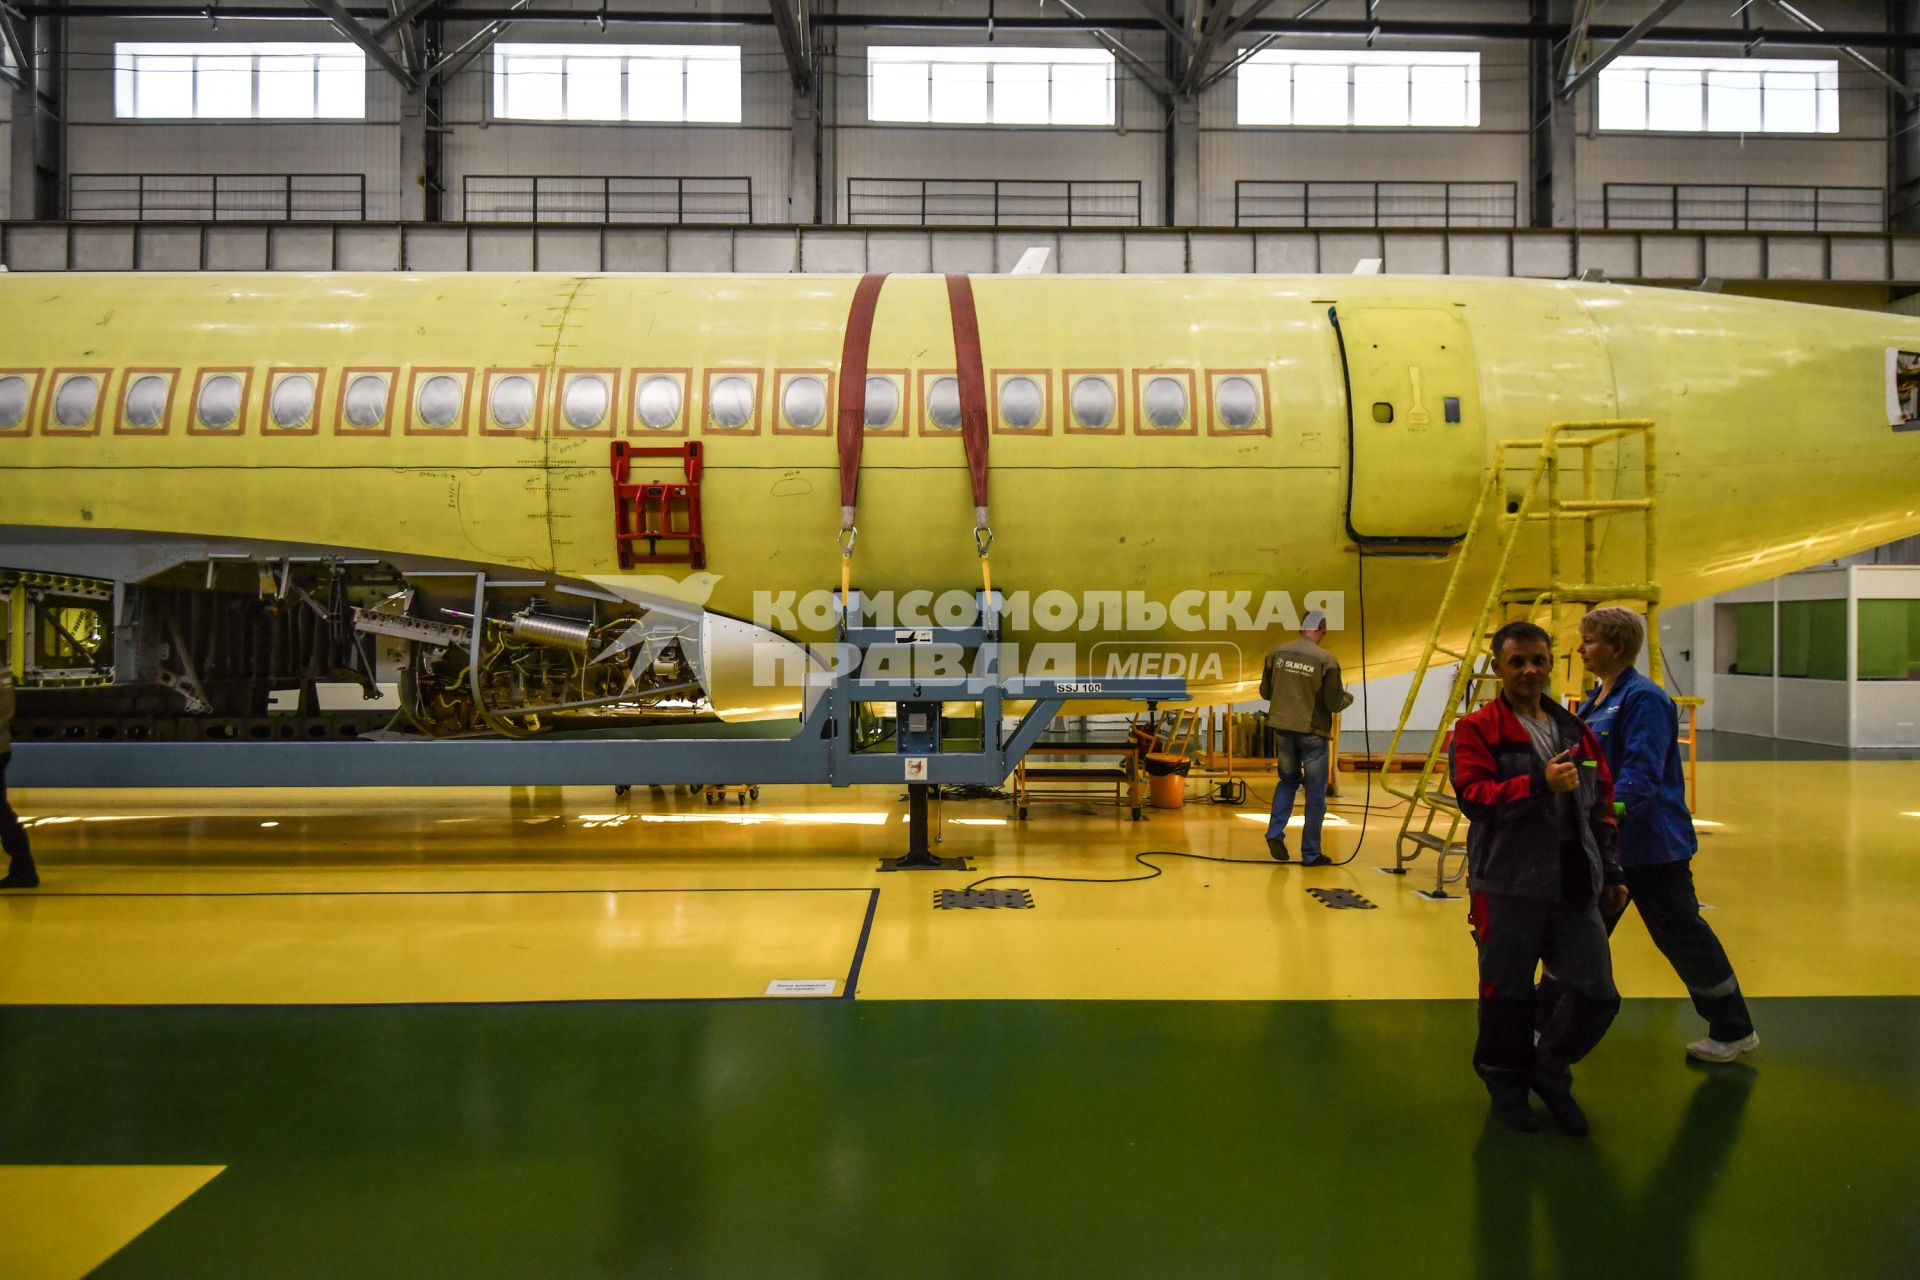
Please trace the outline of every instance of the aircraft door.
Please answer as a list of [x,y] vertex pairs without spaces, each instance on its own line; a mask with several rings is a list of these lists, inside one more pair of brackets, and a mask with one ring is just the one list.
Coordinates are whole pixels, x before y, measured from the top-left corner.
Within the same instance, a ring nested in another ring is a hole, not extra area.
[[1461,308],[1454,306],[1339,305],[1329,310],[1342,349],[1349,394],[1350,442],[1347,523],[1349,534],[1361,542],[1431,542],[1456,540],[1466,532],[1483,472],[1484,435],[1475,358]]

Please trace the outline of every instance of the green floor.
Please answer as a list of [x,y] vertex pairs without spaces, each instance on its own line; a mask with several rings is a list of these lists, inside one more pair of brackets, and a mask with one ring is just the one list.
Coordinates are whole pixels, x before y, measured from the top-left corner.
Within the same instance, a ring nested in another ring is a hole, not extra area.
[[221,1175],[102,1267],[100,1277],[755,1276],[1297,1276],[1912,1277],[1920,1271],[1920,999],[1754,1001],[1766,1046],[1751,1067],[1693,1068],[1678,1051],[1698,1025],[1683,1004],[1632,1001],[1580,1078],[1595,1134],[1587,1141],[1488,1130],[1479,1088],[1466,1067],[1474,1015],[1470,1003],[774,1002],[286,1009],[0,1008],[0,1163],[226,1164]]

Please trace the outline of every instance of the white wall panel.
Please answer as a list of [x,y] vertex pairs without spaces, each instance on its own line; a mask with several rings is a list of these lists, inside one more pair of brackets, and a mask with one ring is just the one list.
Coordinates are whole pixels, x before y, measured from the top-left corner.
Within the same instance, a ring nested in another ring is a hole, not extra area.
[[[1578,117],[1581,129],[1576,168],[1581,225],[1603,227],[1605,183],[1843,186],[1885,188],[1889,90],[1881,82],[1842,58],[1840,62],[1840,133],[1818,137],[1716,134],[1600,133],[1595,125],[1596,94],[1590,89],[1581,94]],[[1818,6],[1801,5],[1829,29],[1868,31],[1886,30],[1887,7],[1872,0],[1826,0]],[[1692,0],[1667,20],[1669,25],[1725,26],[1728,6],[1718,0]],[[1664,45],[1648,40],[1635,47],[1635,55],[1737,57],[1738,48]],[[1828,49],[1763,45],[1755,57],[1830,60],[1838,56]],[[1789,25],[1777,12],[1764,15],[1768,27]],[[1885,55],[1870,51],[1868,55],[1884,65]]]
[[[1369,46],[1376,51],[1424,48],[1481,53],[1481,124],[1474,128],[1312,128],[1285,126],[1242,128],[1237,125],[1237,82],[1231,74],[1203,95],[1201,106],[1201,218],[1205,225],[1233,225],[1235,182],[1246,180],[1374,182],[1406,181],[1507,182],[1516,184],[1517,222],[1528,224],[1528,46],[1515,42],[1474,45],[1453,41],[1380,41]],[[1361,43],[1295,40],[1269,47],[1289,49],[1359,49]],[[1525,19],[1525,5],[1491,6],[1475,20]],[[1460,17],[1456,6],[1406,6],[1405,17]]]
[[[1165,114],[1153,96],[1130,71],[1116,68],[1115,127],[914,126],[870,122],[867,113],[865,49],[871,44],[967,44],[979,42],[976,32],[842,30],[831,66],[831,91],[823,120],[830,160],[824,213],[828,220],[845,219],[848,178],[1062,179],[1139,182],[1142,224],[1160,224],[1164,208]],[[1090,48],[1089,37],[1051,33],[1019,32],[999,37],[1005,44]],[[1130,34],[1127,42],[1157,66],[1164,60],[1162,37]]]
[[258,22],[223,20],[216,32],[203,23],[122,20],[69,23],[67,164],[72,174],[329,173],[366,175],[367,215],[375,219],[399,217],[401,184],[399,120],[402,94],[395,80],[371,63],[367,73],[368,119],[312,123],[234,121],[197,123],[117,120],[114,115],[113,44],[125,41],[259,42],[274,41],[323,41],[339,38],[325,20]]
[[1855,745],[1862,747],[1920,747],[1920,682],[1874,682],[1854,685],[1853,690],[1855,712],[1854,731]]
[[[492,121],[492,56],[482,54],[450,82],[443,93],[442,113],[454,132],[446,136],[443,169],[448,190],[447,218],[462,218],[464,181],[468,175],[600,177],[745,177],[751,181],[755,222],[790,221],[788,179],[793,88],[777,36],[770,28],[747,27],[610,25],[604,37],[587,24],[516,23],[505,39],[517,43],[738,45],[742,50],[742,123],[738,126]],[[447,43],[455,49],[480,28],[475,23],[448,23]]]
[[1774,681],[1771,677],[1715,674],[1710,704],[1715,707],[1714,726],[1719,731],[1769,737],[1775,733]]

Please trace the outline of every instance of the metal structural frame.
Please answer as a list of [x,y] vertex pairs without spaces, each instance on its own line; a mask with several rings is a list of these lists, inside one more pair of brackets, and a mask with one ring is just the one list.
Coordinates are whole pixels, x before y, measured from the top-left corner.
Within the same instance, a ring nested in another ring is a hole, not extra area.
[[[818,683],[816,696],[789,738],[678,737],[638,740],[423,740],[261,744],[250,742],[18,742],[10,771],[14,785],[111,787],[749,784],[908,785],[909,849],[887,869],[952,867],[929,851],[927,813],[933,787],[940,785],[1000,785],[1069,701],[1141,701],[1149,709],[1189,698],[1184,678],[1129,677],[1107,678],[1006,676],[999,669],[1001,593],[977,593],[975,626],[899,628],[847,624],[863,612],[860,594],[848,591],[838,607],[843,656],[854,659]],[[853,736],[861,703],[897,706],[894,751],[860,751]],[[983,739],[978,750],[950,749],[941,738],[941,709],[948,703],[980,705]],[[974,652],[970,675],[946,677],[911,675],[920,654]],[[877,654],[905,661],[911,674],[903,677],[862,675]],[[1009,701],[1032,704],[1010,731],[1003,729],[1003,711]],[[486,573],[473,571],[476,611],[488,588]]]
[[955,272],[1009,272],[1029,247],[1052,248],[1049,269],[1065,273],[1325,274],[1350,272],[1365,259],[1380,258],[1383,272],[1565,279],[1593,273],[1618,282],[1766,281],[1920,285],[1920,235],[1858,232],[1540,228],[937,228],[788,224],[665,226],[592,224],[231,222],[83,221],[0,223],[0,265],[17,272],[162,270],[675,272]]
[[[1426,642],[1383,762],[1390,766],[1396,759],[1428,671],[1449,660],[1456,666],[1442,716],[1412,783],[1403,785],[1389,766],[1380,776],[1385,791],[1407,802],[1395,843],[1394,864],[1380,870],[1400,876],[1426,851],[1435,854],[1434,888],[1417,892],[1432,901],[1452,898],[1445,887],[1467,874],[1467,846],[1456,839],[1465,816],[1450,781],[1448,746],[1454,722],[1490,697],[1499,681],[1487,643],[1501,624],[1519,619],[1543,623],[1557,645],[1580,615],[1567,611],[1611,602],[1642,606],[1647,618],[1649,676],[1658,684],[1663,671],[1659,637],[1660,600],[1655,513],[1658,489],[1654,422],[1649,419],[1597,419],[1552,422],[1541,438],[1500,441]],[[1636,514],[1643,522],[1643,579],[1630,582],[1599,582],[1600,522]],[[1499,538],[1498,559],[1467,641],[1457,650],[1443,642],[1447,620],[1476,561],[1472,551],[1482,535]],[[1625,441],[1637,442],[1640,497],[1599,497],[1601,474],[1618,463],[1600,464],[1595,451]],[[1547,580],[1517,587],[1510,584],[1514,552],[1535,526],[1543,526]],[[1562,532],[1577,525],[1581,550],[1577,573],[1563,568]],[[1509,482],[1521,471],[1516,455],[1535,454],[1517,503],[1508,501]],[[1565,496],[1562,481],[1569,470],[1578,476],[1579,494]],[[1564,688],[1576,689],[1568,653]]]

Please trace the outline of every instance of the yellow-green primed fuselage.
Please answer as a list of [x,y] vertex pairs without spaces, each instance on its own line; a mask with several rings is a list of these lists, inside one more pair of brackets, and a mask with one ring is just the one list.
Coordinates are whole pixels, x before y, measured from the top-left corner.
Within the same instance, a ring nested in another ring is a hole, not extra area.
[[[1695,598],[1920,531],[1920,434],[1889,420],[1891,351],[1920,349],[1920,323],[1903,317],[1661,289],[1441,277],[976,277],[973,281],[988,394],[993,585],[1010,592],[1129,593],[1166,603],[1183,593],[1345,592],[1345,629],[1332,644],[1354,665],[1363,586],[1369,669],[1385,673],[1415,660],[1451,567],[1446,557],[1368,556],[1361,581],[1359,548],[1446,543],[1463,529],[1497,441],[1537,437],[1553,420],[1631,417],[1657,421],[1661,578],[1668,603]],[[833,407],[856,276],[66,275],[0,276],[0,375],[27,383],[27,409],[10,424],[0,403],[0,527],[165,533],[425,556],[589,579],[617,575],[609,443],[703,443],[708,609],[749,619],[760,597],[838,586],[841,500]],[[956,366],[948,292],[940,276],[893,276],[881,289],[868,363],[898,391],[898,416],[864,435],[853,580],[868,591],[973,589],[980,582],[964,443],[936,420],[937,383]],[[1231,644],[1240,667],[1194,692],[1204,701],[1246,696],[1280,627],[1221,633],[1166,626],[1158,638]],[[1639,532],[1622,519],[1606,537],[1601,577],[1637,577]],[[209,379],[236,378],[239,409],[228,425],[209,425],[200,409]],[[1062,637],[1031,629],[1016,642],[1141,640],[1090,618]],[[389,390],[379,423],[344,402],[347,388],[371,373]],[[303,418],[274,402],[289,374],[304,374],[316,393]],[[1012,379],[1041,390],[1040,418],[1001,412]],[[1631,445],[1604,456],[1631,497],[1641,473]],[[77,392],[60,405],[66,379],[99,378],[90,413]],[[533,391],[533,414],[519,423],[501,384]],[[597,378],[608,403],[596,421],[591,389],[570,408],[568,391]],[[1226,380],[1255,391],[1253,416],[1229,403]],[[646,460],[636,477],[677,479],[678,463]],[[808,426],[810,392],[823,385],[827,412]],[[1105,422],[1089,381],[1114,393]]]

